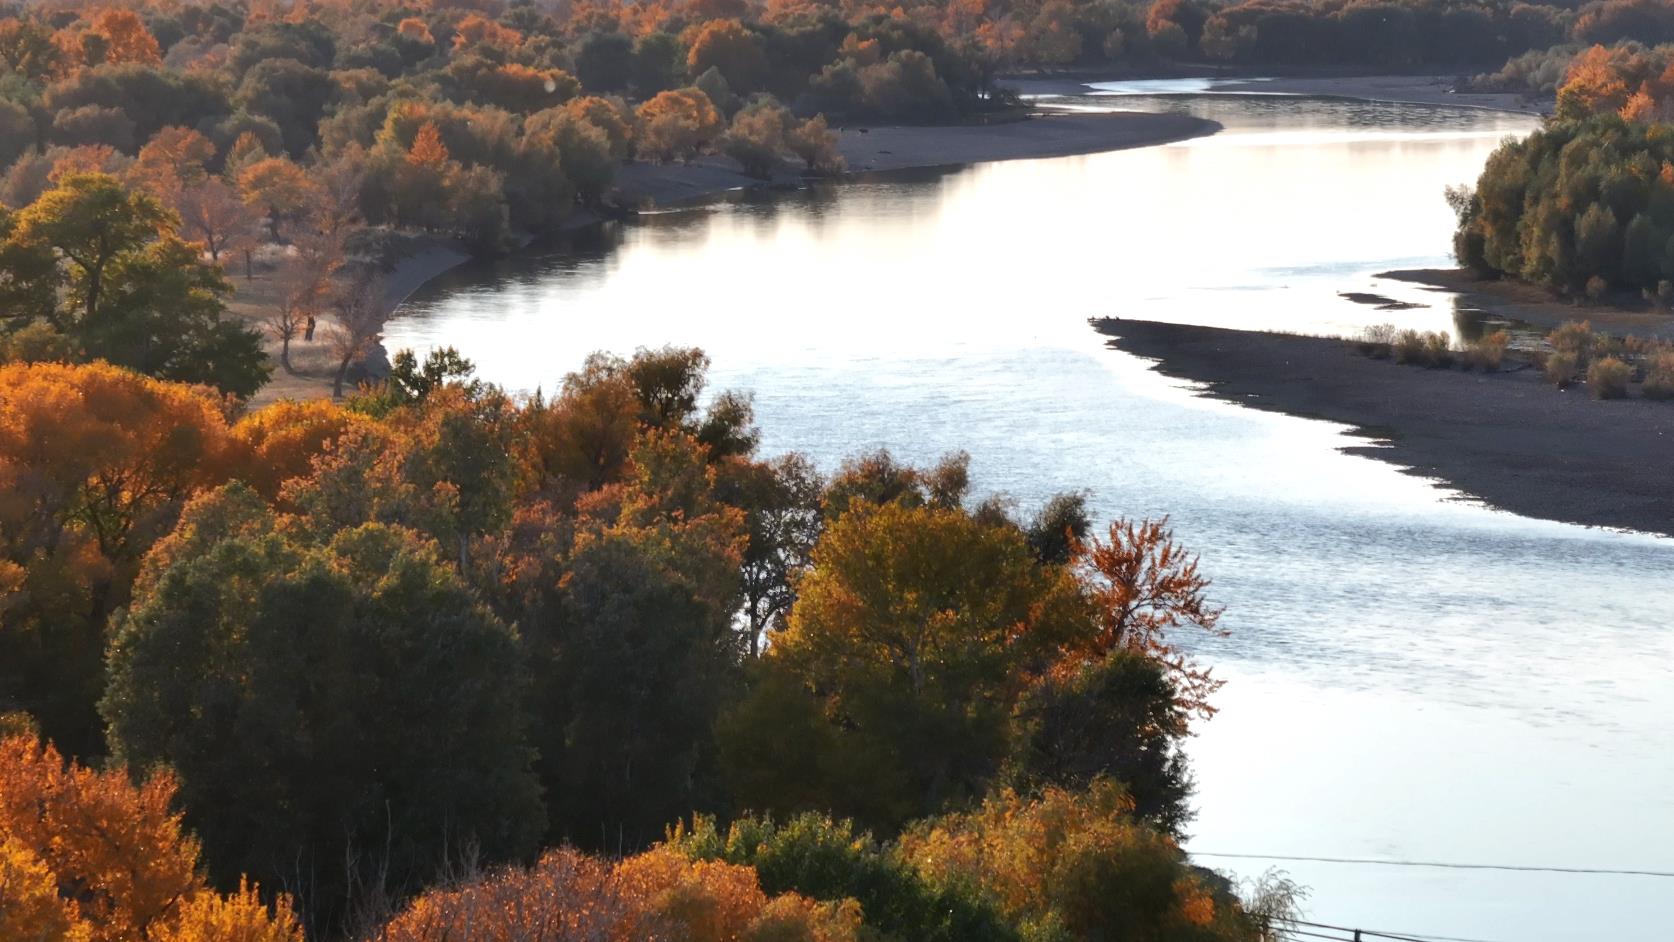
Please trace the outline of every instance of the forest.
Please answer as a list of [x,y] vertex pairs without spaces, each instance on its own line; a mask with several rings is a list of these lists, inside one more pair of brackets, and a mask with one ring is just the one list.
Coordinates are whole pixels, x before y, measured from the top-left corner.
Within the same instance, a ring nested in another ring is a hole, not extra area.
[[680,161],[715,152],[759,177],[792,165],[814,174],[841,170],[831,126],[870,122],[956,122],[1016,109],[996,77],[1020,71],[1141,71],[1194,66],[1482,69],[1563,43],[1674,42],[1674,16],[1657,0],[1598,0],[1584,5],[1310,0],[991,0],[906,3],[715,0],[637,3],[401,3],[394,0],[311,0],[196,3],[163,0],[111,6],[45,1],[0,10],[0,203],[19,211],[68,174],[96,171],[124,179],[178,214],[192,239],[235,255],[253,239],[280,237],[324,200],[372,224],[443,233],[491,255],[561,226],[576,209],[600,204],[623,160]]
[[825,478],[802,456],[760,457],[748,395],[705,391],[706,356],[669,348],[591,358],[552,395],[516,399],[481,381],[456,353],[399,357],[390,378],[343,401],[284,402],[251,412],[211,388],[149,377],[110,363],[15,362],[0,367],[0,704],[5,710],[0,802],[0,937],[38,939],[1099,939],[1114,925],[1129,939],[1256,939],[1287,896],[1270,886],[1244,888],[1187,864],[1176,842],[1192,816],[1183,738],[1212,712],[1217,679],[1190,655],[1191,637],[1221,633],[1208,581],[1162,520],[1092,525],[1083,495],[1063,494],[1026,517],[1002,497],[976,498],[962,453],[921,469],[879,453],[857,456]]
[[[1553,57],[1566,60],[1555,85],[1556,111],[1543,127],[1525,139],[1505,142],[1490,158],[1474,188],[1460,187],[1447,194],[1459,218],[1454,249],[1460,263],[1484,274],[1522,279],[1565,294],[1597,300],[1627,292],[1641,295],[1662,308],[1674,299],[1674,123],[1674,44],[1649,46],[1631,41],[1610,46],[1598,45]],[[1551,70],[1531,62],[1507,68],[1532,79]]]

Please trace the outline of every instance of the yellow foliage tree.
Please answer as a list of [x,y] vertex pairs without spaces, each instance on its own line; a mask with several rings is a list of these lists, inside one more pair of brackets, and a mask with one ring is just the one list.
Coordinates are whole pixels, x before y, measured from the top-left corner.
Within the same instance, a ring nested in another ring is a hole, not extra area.
[[666,161],[678,158],[690,158],[725,130],[725,122],[707,94],[695,87],[661,92],[638,108],[637,115],[641,125],[640,153],[653,159]]
[[1008,790],[988,799],[977,810],[920,823],[901,837],[900,856],[933,883],[978,885],[1013,921],[1036,928],[1042,938],[1168,940],[1172,942],[1205,942],[1249,938],[1249,922],[1234,900],[1215,897],[1181,861],[1179,849],[1170,838],[1135,821],[1130,801],[1118,786],[1101,782],[1085,793],[1048,787],[1038,798],[1024,798]]
[[64,760],[56,750],[28,735],[0,739],[0,938],[76,942],[302,942],[300,929],[283,901],[271,912],[251,885],[224,899],[207,889],[198,871],[199,844],[182,830],[179,815],[171,809],[177,784],[165,771],[136,787],[121,771],[96,771]]

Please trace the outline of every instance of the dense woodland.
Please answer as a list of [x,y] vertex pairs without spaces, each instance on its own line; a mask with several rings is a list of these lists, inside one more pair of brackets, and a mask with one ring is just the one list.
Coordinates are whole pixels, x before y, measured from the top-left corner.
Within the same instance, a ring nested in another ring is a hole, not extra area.
[[[1674,123],[1674,46],[1628,42],[1579,50],[1560,49],[1541,61],[1512,62],[1499,78],[1526,81],[1533,91],[1552,81],[1557,101],[1555,113],[1545,126],[1525,139],[1505,142],[1490,158],[1475,187],[1450,191],[1449,198],[1460,218],[1454,246],[1460,263],[1485,273],[1515,277],[1562,292],[1599,299],[1624,291],[1641,293],[1662,307],[1674,300]],[[1556,61],[1563,63],[1557,79],[1551,79]]]
[[[854,459],[826,480],[802,457],[758,458],[748,396],[704,393],[705,357],[693,349],[593,357],[552,396],[516,400],[477,380],[456,353],[400,358],[390,379],[339,404],[285,402],[249,414],[208,388],[151,378],[111,364],[13,363],[0,369],[0,700],[9,711],[0,794],[0,936],[57,939],[392,939],[519,938],[704,939],[1096,939],[1116,925],[1131,939],[1255,939],[1264,922],[1218,878],[1187,866],[1173,841],[1189,820],[1190,776],[1179,746],[1219,683],[1179,648],[1179,631],[1219,632],[1205,579],[1161,522],[1117,523],[1094,533],[1080,497],[1065,494],[1024,519],[1003,499],[974,500],[963,455],[915,469],[879,453]],[[261,927],[254,935],[216,935],[232,923]]]
[[1008,106],[995,76],[1020,69],[1150,69],[1175,63],[1398,68],[1496,66],[1509,57],[1567,42],[1674,41],[1674,17],[1660,0],[1606,0],[1585,4],[1252,1],[1220,3],[1191,0],[965,0],[884,5],[857,2],[710,0],[633,3],[400,3],[389,0],[202,3],[163,1],[110,6],[50,1],[11,8],[0,27],[0,203],[20,210],[66,174],[94,170],[124,178],[178,212],[194,240],[234,250],[262,229],[276,238],[315,202],[334,199],[368,223],[447,232],[490,252],[561,224],[576,206],[599,202],[623,159],[688,160],[704,152],[723,153],[757,176],[792,163],[818,173],[840,169],[829,123],[952,121]]

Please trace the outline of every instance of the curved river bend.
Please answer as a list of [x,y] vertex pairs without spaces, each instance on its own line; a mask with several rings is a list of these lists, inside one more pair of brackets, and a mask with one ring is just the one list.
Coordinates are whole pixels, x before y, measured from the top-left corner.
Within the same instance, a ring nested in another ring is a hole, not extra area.
[[[1532,129],[1533,119],[1471,110],[1278,97],[1089,95],[1059,102],[1072,108],[1181,109],[1223,122],[1224,133],[1179,144],[1082,157],[1003,163],[731,200],[608,229],[558,253],[450,275],[419,294],[386,329],[389,348],[455,345],[490,379],[515,390],[550,389],[589,352],[670,343],[703,346],[714,359],[714,385],[754,390],[765,452],[806,451],[829,471],[842,457],[881,445],[914,462],[966,448],[978,492],[1004,491],[1026,510],[1058,490],[1088,488],[1101,515],[1170,515],[1180,538],[1201,553],[1233,635],[1200,650],[1230,682],[1193,746],[1200,812],[1188,845],[1193,851],[1674,871],[1674,541],[1531,520],[1480,507],[1381,462],[1340,454],[1344,428],[1203,399],[1131,356],[1105,349],[1085,319],[1105,315],[1317,333],[1351,333],[1374,321],[1453,331],[1471,323],[1443,297],[1371,278],[1387,268],[1446,264],[1451,218],[1441,187],[1473,179],[1498,139]],[[1673,880],[1642,877],[1279,862],[1311,890],[1311,920],[1389,931],[1507,942],[1663,937]],[[1429,303],[1410,311],[1378,312],[1336,297],[1352,289]],[[1252,876],[1276,861],[1203,857],[1209,865]]]

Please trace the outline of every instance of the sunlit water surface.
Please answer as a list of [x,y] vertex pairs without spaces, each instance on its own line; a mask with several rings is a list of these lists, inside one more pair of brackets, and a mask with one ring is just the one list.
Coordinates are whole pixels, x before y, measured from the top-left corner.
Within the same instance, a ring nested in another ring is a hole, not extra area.
[[[715,385],[754,390],[765,452],[806,451],[829,471],[844,456],[880,446],[920,463],[960,447],[972,453],[976,489],[1011,494],[1026,511],[1052,492],[1085,487],[1102,515],[1170,515],[1180,538],[1201,553],[1232,636],[1200,647],[1229,683],[1192,749],[1200,789],[1190,848],[1214,852],[1674,870],[1674,590],[1674,542],[1526,519],[1480,507],[1383,463],[1342,454],[1343,428],[1202,399],[1130,356],[1105,349],[1085,318],[1106,315],[1343,335],[1383,320],[1429,329],[1472,328],[1445,297],[1370,277],[1379,270],[1446,264],[1451,220],[1441,188],[1473,179],[1500,138],[1529,131],[1533,120],[1481,111],[1263,96],[1129,96],[1064,99],[1065,107],[1187,111],[1223,122],[1224,133],[1183,143],[1084,157],[1002,163],[732,201],[651,217],[554,252],[445,278],[408,304],[386,333],[389,348],[457,345],[488,378],[517,390],[550,389],[589,352],[668,343],[700,345],[713,356]],[[1674,881],[1653,878],[1396,868],[1298,862],[1281,865],[1312,890],[1310,917],[1322,923],[1499,941],[1666,938]],[[1431,305],[1392,313],[1339,299],[1337,291],[1368,291]],[[1203,857],[1203,862],[1247,876],[1267,862]]]

